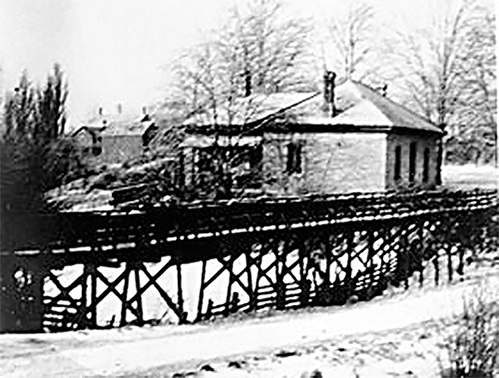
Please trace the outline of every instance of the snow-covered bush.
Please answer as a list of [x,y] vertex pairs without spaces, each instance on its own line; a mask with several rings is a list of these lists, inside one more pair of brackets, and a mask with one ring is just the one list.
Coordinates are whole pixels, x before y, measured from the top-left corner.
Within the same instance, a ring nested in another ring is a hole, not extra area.
[[451,334],[445,347],[448,353],[451,366],[449,370],[442,373],[442,377],[453,377],[457,378],[472,377],[493,377],[498,373],[499,365],[499,293],[484,285],[476,289],[472,294],[464,299],[464,311],[458,320],[456,331]]

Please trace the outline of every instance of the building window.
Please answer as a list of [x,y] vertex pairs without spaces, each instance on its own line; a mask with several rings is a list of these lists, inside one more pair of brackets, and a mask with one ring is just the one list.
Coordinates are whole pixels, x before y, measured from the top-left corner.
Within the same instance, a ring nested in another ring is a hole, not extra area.
[[401,178],[401,146],[396,146],[395,151],[395,158],[394,175],[394,179],[396,180],[400,180]]
[[92,154],[95,156],[97,156],[101,155],[102,151],[102,138],[99,134],[99,136],[93,136]]
[[416,173],[416,150],[417,146],[415,142],[410,143],[409,160],[409,180],[411,183],[414,182]]
[[295,143],[289,143],[287,147],[287,160],[286,171],[288,174],[297,173],[301,173],[302,169],[301,165],[302,165],[301,151],[302,145]]
[[423,182],[428,182],[429,176],[429,168],[430,152],[429,148],[425,148],[424,152],[423,171]]
[[102,149],[101,145],[95,145],[93,146],[92,147],[92,153],[94,156],[98,156],[101,155],[102,151]]

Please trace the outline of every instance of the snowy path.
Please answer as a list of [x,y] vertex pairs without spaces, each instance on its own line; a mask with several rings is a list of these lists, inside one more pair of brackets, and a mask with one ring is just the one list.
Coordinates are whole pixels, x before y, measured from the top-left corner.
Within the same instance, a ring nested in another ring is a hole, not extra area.
[[[177,368],[196,368],[203,362],[252,353],[264,354],[282,348],[316,344],[344,335],[350,335],[399,329],[430,320],[452,316],[461,311],[463,294],[470,292],[479,280],[467,278],[464,282],[437,288],[431,287],[395,295],[390,298],[378,298],[368,303],[360,303],[349,307],[321,309],[315,312],[286,313],[263,319],[254,319],[210,325],[103,331],[82,332],[48,335],[0,335],[0,377],[65,377],[115,375],[146,370],[164,366],[167,371]],[[499,286],[499,268],[487,269],[489,285]]]

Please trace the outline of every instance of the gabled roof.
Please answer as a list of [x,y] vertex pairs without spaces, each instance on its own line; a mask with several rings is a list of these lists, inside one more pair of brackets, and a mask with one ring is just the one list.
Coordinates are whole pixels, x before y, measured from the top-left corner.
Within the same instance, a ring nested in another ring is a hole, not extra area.
[[223,111],[215,117],[210,112],[190,118],[185,124],[201,129],[216,125],[230,129],[239,126],[249,126],[263,124],[265,120],[273,119],[277,122],[269,128],[275,129],[277,125],[280,132],[291,131],[307,132],[319,130],[329,132],[360,131],[387,131],[397,129],[427,132],[443,134],[442,130],[415,113],[389,99],[366,85],[349,80],[345,80],[335,88],[335,106],[338,114],[332,117],[321,93],[302,93],[294,92],[252,96],[235,102],[231,112]]
[[153,125],[153,121],[147,121],[141,122],[136,120],[134,121],[114,121],[110,122],[102,132],[102,136],[142,136],[147,129],[152,125]]
[[102,136],[142,136],[146,130],[150,128],[155,123],[148,114],[140,116],[140,118],[122,117],[115,119],[108,120],[107,117],[98,117],[91,120],[88,124],[77,129],[72,135],[76,135],[85,130],[93,135],[98,134]]
[[382,129],[400,128],[431,132],[442,134],[442,130],[414,112],[384,96],[366,85],[349,80],[335,88],[335,105],[337,109],[337,115],[332,118],[324,107],[322,98],[317,98],[302,107],[296,107],[291,111],[293,122],[306,125],[320,125],[329,126],[333,129],[339,126],[350,126],[362,128],[368,127]]
[[85,131],[89,133],[94,139],[102,133],[102,132],[105,128],[105,126],[82,126],[78,128],[72,133],[72,136],[75,136]]
[[318,95],[318,93],[312,92],[289,92],[287,93],[276,93],[268,95],[258,94],[253,95],[243,98],[239,98],[230,103],[219,106],[217,110],[213,111],[209,109],[201,113],[194,115],[185,121],[183,125],[204,126],[221,125],[242,126],[257,122],[283,112],[304,102]]

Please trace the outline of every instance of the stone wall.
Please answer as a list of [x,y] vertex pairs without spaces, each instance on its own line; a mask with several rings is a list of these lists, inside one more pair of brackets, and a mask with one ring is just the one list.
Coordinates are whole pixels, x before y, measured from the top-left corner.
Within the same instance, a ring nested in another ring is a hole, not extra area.
[[[431,135],[397,134],[388,134],[381,132],[367,132],[323,133],[267,133],[263,138],[261,173],[263,191],[269,194],[278,196],[310,194],[311,193],[320,194],[382,191],[386,189],[431,188],[435,186],[437,155],[437,138]],[[192,176],[195,157],[191,148],[185,148],[184,153],[184,174],[186,184],[194,184],[196,180]],[[299,145],[299,169],[290,171],[288,152],[295,151]],[[409,174],[410,146],[412,142],[415,147],[414,179],[410,180]],[[400,178],[395,180],[395,148],[400,146]],[[424,155],[427,148],[428,158],[427,180],[423,180],[424,162]],[[291,143],[293,148],[287,148]]]
[[[379,191],[385,189],[385,165],[386,135],[381,133],[309,133],[305,134],[283,135],[266,135],[266,142],[264,146],[264,160],[263,164],[264,176],[271,180],[267,185],[268,189],[284,194],[292,195],[306,193],[318,193],[322,194],[364,191]],[[301,143],[302,169],[301,173],[286,173],[287,151],[288,143]]]

